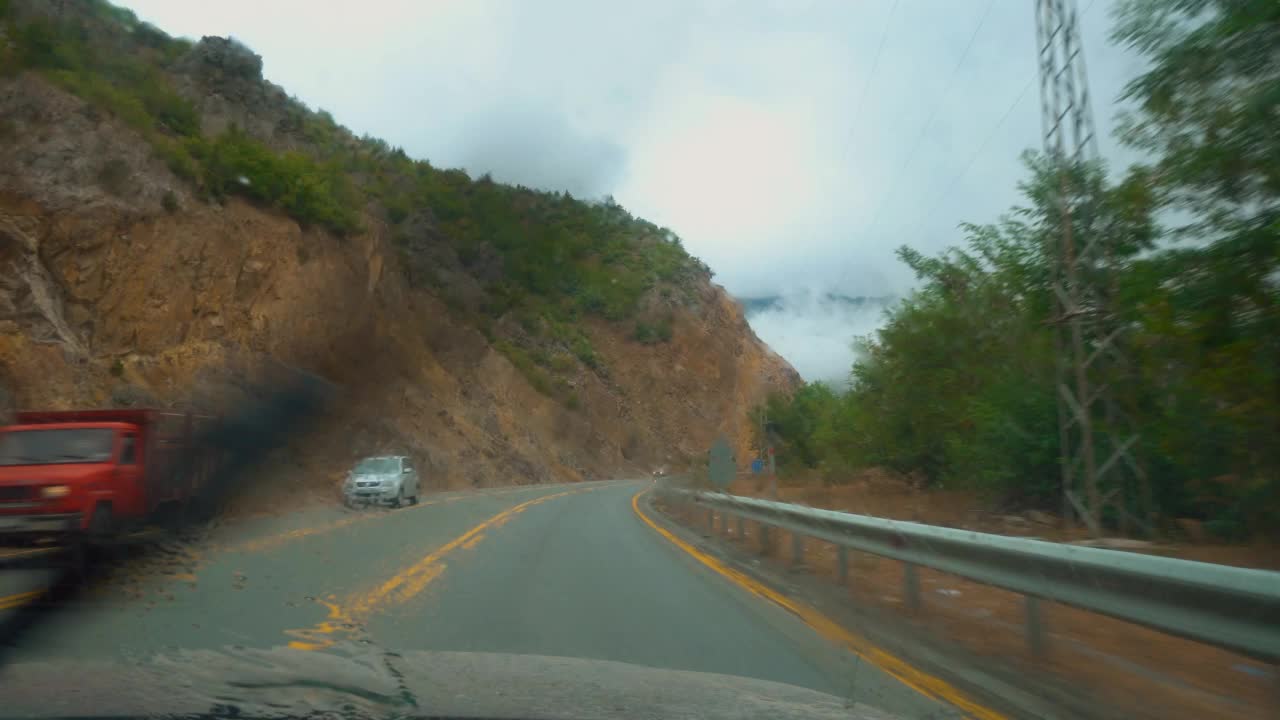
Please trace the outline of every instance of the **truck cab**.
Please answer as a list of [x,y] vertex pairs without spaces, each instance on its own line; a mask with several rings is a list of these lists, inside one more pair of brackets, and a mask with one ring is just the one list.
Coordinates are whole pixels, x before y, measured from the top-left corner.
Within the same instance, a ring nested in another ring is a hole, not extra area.
[[18,412],[15,424],[0,428],[0,537],[73,534],[105,536],[144,522],[162,505],[188,501],[198,489],[199,472],[175,473],[180,453],[190,450],[194,416],[145,410]]

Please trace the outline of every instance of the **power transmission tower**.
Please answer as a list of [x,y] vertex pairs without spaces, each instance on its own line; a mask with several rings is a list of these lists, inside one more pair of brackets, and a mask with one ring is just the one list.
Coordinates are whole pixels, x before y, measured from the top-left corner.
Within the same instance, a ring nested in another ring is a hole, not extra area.
[[[1132,453],[1138,438],[1127,415],[1116,401],[1116,385],[1127,365],[1117,342],[1121,326],[1109,312],[1110,272],[1114,265],[1106,238],[1099,237],[1089,222],[1090,202],[1074,203],[1081,188],[1073,188],[1087,165],[1097,161],[1098,154],[1074,0],[1035,0],[1044,149],[1059,174],[1055,194],[1062,227],[1053,248],[1054,268],[1052,284],[1057,365],[1056,392],[1058,408],[1064,519],[1076,514],[1095,536],[1100,534],[1105,507],[1112,505],[1124,532],[1134,520],[1150,533],[1152,506],[1146,475]],[[1141,519],[1129,511],[1139,505]]]

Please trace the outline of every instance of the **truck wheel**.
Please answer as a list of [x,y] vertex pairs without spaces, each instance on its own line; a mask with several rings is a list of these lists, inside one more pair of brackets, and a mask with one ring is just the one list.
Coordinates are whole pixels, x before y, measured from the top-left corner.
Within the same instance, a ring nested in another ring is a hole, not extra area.
[[411,506],[416,506],[419,502],[419,498],[416,493],[408,499]]
[[89,532],[90,536],[96,538],[102,538],[110,536],[114,530],[114,522],[112,509],[111,505],[103,503],[96,506],[92,517],[90,521]]
[[402,488],[398,493],[395,499],[394,498],[391,504],[391,507],[397,509],[401,507],[404,503],[403,492]]
[[58,564],[61,570],[65,573],[65,577],[74,585],[79,586],[87,580],[89,568],[89,554],[91,550],[85,538],[77,537],[69,542]]

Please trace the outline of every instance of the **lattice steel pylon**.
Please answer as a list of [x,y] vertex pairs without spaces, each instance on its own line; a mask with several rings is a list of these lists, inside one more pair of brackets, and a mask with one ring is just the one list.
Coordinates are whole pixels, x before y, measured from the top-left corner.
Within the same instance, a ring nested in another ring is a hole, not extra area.
[[1097,160],[1098,154],[1074,0],[1035,0],[1044,149],[1058,171],[1057,205],[1062,225],[1052,251],[1055,269],[1052,285],[1057,364],[1056,391],[1058,410],[1064,519],[1077,514],[1093,535],[1100,535],[1106,507],[1112,507],[1123,532],[1133,521],[1151,533],[1152,501],[1146,476],[1133,451],[1138,439],[1128,415],[1115,400],[1115,389],[1128,367],[1117,343],[1123,327],[1107,308],[1114,265],[1107,242],[1089,221],[1089,202],[1078,203],[1072,184],[1084,176],[1078,171]]

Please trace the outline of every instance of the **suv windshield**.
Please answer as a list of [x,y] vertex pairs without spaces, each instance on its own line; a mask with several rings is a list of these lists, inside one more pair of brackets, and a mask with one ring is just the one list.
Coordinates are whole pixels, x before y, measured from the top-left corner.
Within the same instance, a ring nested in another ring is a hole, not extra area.
[[0,435],[0,466],[69,463],[103,462],[111,458],[113,429],[50,429],[38,430],[11,431]]
[[367,458],[359,462],[353,471],[358,474],[379,474],[394,473],[399,471],[399,464],[397,458],[382,458]]

